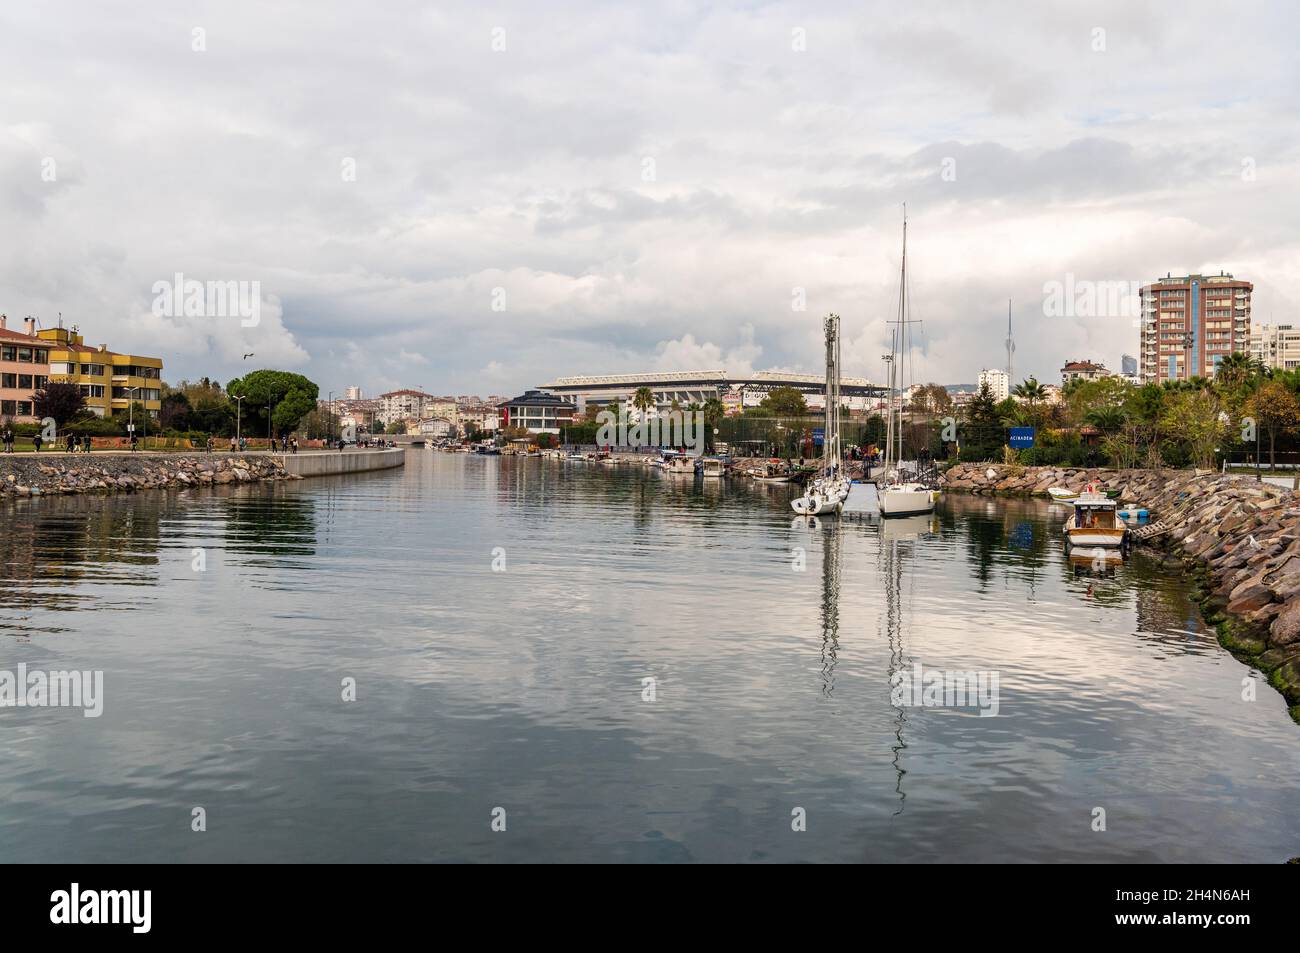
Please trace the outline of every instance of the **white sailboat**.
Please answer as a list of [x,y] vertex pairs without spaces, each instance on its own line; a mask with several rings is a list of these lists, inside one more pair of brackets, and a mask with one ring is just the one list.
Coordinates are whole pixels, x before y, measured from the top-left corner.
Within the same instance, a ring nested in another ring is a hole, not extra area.
[[[887,412],[887,431],[883,478],[878,485],[878,503],[882,517],[914,516],[934,512],[938,491],[903,472],[900,465],[902,454],[902,405],[898,366],[898,353],[901,346],[905,355],[910,352],[910,334],[907,328],[911,322],[907,280],[907,231],[906,210],[904,206],[903,243],[898,316],[891,340],[891,353],[886,358],[889,370],[889,398]],[[895,405],[896,392],[899,396],[897,411]]]
[[841,408],[840,369],[840,317],[830,313],[824,320],[826,344],[826,400],[822,462],[817,474],[809,483],[802,496],[791,501],[793,510],[802,516],[835,513],[840,512],[851,490],[852,483],[843,473],[841,454],[840,419]]

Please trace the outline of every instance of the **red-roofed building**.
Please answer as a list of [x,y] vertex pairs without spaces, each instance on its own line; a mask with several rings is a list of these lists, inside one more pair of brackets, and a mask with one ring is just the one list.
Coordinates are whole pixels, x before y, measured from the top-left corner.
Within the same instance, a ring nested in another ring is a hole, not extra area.
[[8,317],[0,314],[0,420],[8,422],[37,422],[33,407],[33,393],[45,387],[49,373],[49,346],[37,337],[34,318],[26,318],[23,332],[8,328]]
[[1111,372],[1106,369],[1104,365],[1085,360],[1083,361],[1068,361],[1061,370],[1062,380],[1062,387],[1076,379],[1092,380],[1112,376]]

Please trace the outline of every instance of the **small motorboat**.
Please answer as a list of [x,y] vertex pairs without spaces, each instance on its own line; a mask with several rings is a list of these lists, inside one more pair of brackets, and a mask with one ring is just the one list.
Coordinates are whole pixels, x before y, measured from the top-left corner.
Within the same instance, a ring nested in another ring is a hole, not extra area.
[[720,478],[724,476],[726,467],[725,463],[721,458],[713,457],[706,457],[701,459],[701,472],[703,477],[708,478]]
[[695,477],[697,457],[687,454],[680,454],[666,459],[664,469],[666,473],[674,475]]
[[1129,530],[1123,521],[1117,516],[1117,503],[1098,490],[1090,483],[1081,494],[1073,501],[1074,513],[1063,528],[1069,546],[1072,550],[1078,547],[1125,549],[1128,543]]
[[1079,492],[1061,487],[1051,487],[1047,491],[1052,500],[1058,502],[1071,502],[1078,498]]
[[788,483],[790,479],[789,469],[785,461],[769,460],[760,471],[750,471],[750,474],[755,481],[765,483]]

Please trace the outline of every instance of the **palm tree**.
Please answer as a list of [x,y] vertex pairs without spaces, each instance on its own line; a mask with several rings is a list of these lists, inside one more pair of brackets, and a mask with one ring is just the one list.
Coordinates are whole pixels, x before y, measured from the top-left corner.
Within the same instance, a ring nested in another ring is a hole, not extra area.
[[632,404],[639,412],[643,421],[649,408],[655,405],[653,393],[649,387],[644,386],[637,388],[632,399]]
[[1103,406],[1092,409],[1086,416],[1086,420],[1094,426],[1104,435],[1109,435],[1119,432],[1127,421],[1127,415],[1123,408],[1116,406]]
[[1240,352],[1234,352],[1224,357],[1218,364],[1215,371],[1215,380],[1221,383],[1224,388],[1234,390],[1244,385],[1255,375],[1257,362],[1252,360],[1248,354]]
[[706,443],[712,443],[712,434],[718,423],[725,414],[725,406],[718,397],[714,396],[707,399],[704,403],[702,409],[706,430]]
[[1038,420],[1037,409],[1038,404],[1047,400],[1047,389],[1032,376],[1013,389],[1013,394],[1027,403],[1031,419],[1037,425]]

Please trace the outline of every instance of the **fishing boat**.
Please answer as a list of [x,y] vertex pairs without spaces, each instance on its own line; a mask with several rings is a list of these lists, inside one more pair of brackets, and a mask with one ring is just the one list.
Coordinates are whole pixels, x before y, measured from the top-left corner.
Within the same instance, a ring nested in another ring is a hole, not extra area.
[[756,482],[767,483],[787,483],[791,480],[788,467],[783,461],[775,460],[769,460],[760,471],[750,471],[750,475]]
[[1096,489],[1092,484],[1073,501],[1074,512],[1063,528],[1069,546],[1073,549],[1077,547],[1123,549],[1128,545],[1129,530],[1117,514],[1117,503]]
[[826,346],[826,404],[822,446],[823,452],[822,459],[814,477],[807,485],[802,496],[791,501],[792,509],[801,516],[834,513],[840,512],[851,490],[851,484],[843,471],[840,446],[841,389],[840,384],[841,349],[840,340],[840,317],[830,313],[823,321]]
[[902,389],[899,378],[899,352],[901,348],[905,360],[911,351],[910,334],[911,317],[907,278],[907,221],[904,207],[902,254],[898,312],[891,339],[891,352],[885,359],[888,365],[889,387],[886,445],[882,480],[878,484],[878,506],[882,517],[916,516],[933,512],[938,496],[937,486],[919,478],[919,474],[906,472],[902,466],[903,421],[902,416]]
[[726,467],[725,463],[722,459],[715,457],[705,457],[701,459],[700,472],[704,478],[720,478],[724,476]]
[[666,473],[674,475],[695,477],[697,458],[688,454],[679,454],[666,459],[664,469]]
[[1078,491],[1068,489],[1061,487],[1051,487],[1047,491],[1052,500],[1056,502],[1073,502],[1079,495]]

